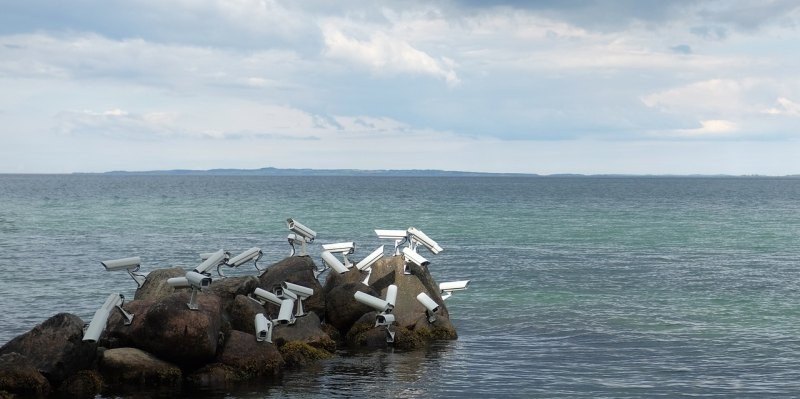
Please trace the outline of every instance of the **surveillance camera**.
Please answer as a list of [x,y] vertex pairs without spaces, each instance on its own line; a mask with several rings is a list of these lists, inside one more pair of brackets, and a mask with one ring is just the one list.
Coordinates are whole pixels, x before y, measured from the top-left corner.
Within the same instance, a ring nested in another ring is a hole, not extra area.
[[343,243],[324,244],[322,245],[323,249],[332,253],[341,253],[350,254],[354,253],[355,247],[355,242],[341,242]]
[[344,273],[348,271],[347,267],[334,256],[331,252],[327,251],[322,251],[321,255],[323,263],[335,271],[340,274]]
[[404,259],[404,274],[411,274],[411,271],[409,267],[409,263],[413,263],[419,267],[423,267],[429,266],[430,262],[419,254],[410,248],[405,247],[402,252]]
[[168,279],[166,283],[175,288],[186,288],[190,287],[192,290],[190,300],[186,305],[192,310],[198,310],[196,301],[197,297],[197,291],[209,287],[212,282],[212,278],[194,271],[188,271],[184,277],[177,277]]
[[453,291],[458,291],[465,290],[469,287],[470,280],[463,280],[459,281],[444,282],[439,284],[439,288],[441,293],[442,299],[445,300],[451,296]]
[[253,293],[252,299],[253,299],[260,303],[270,302],[271,303],[280,306],[283,300],[273,293],[260,288],[256,288]]
[[364,270],[371,267],[372,265],[384,256],[384,246],[382,245],[371,253],[366,257],[356,264],[356,268],[363,271]]
[[203,274],[207,274],[209,270],[222,264],[226,263],[231,254],[221,249],[219,251],[212,253],[199,265],[194,269],[195,272]]
[[407,231],[409,237],[412,243],[414,243],[414,249],[416,249],[417,244],[421,244],[434,254],[437,254],[443,250],[435,241],[431,239],[424,233],[418,229],[414,227],[409,227]]
[[279,324],[294,324],[295,320],[295,317],[293,313],[295,299],[287,298],[282,300],[279,311],[279,314],[276,320]]
[[359,302],[372,308],[379,312],[384,313],[391,313],[394,305],[385,300],[380,299],[373,296],[357,290],[354,294],[354,298]]
[[393,324],[395,320],[395,316],[392,314],[379,314],[376,318],[376,322],[375,327],[382,326],[388,326]]
[[100,337],[106,327],[108,319],[111,313],[115,308],[119,310],[125,319],[125,325],[130,325],[134,316],[123,309],[122,306],[124,302],[124,296],[118,293],[114,293],[108,296],[104,303],[95,313],[91,321],[86,328],[82,340],[88,342],[96,342]]
[[141,260],[139,256],[135,257],[131,257],[113,260],[102,261],[101,263],[107,271],[128,270],[137,271],[140,267]]
[[140,268],[140,264],[141,262],[140,257],[130,257],[121,259],[102,261],[100,262],[107,271],[111,271],[126,270],[136,283],[140,289],[146,280],[146,273],[137,273]]
[[[392,305],[392,309],[395,306],[398,292],[398,288],[396,285],[392,284],[387,287],[387,291],[385,301]],[[390,310],[389,312],[386,313],[390,313]]]
[[316,232],[296,221],[289,217],[286,222],[287,222],[287,226],[292,232],[301,237],[308,242],[312,242],[316,236]]
[[439,309],[439,305],[425,293],[421,292],[416,298],[426,309],[426,313],[428,317],[428,322],[433,323],[436,319],[435,311],[436,313]]
[[375,232],[379,239],[390,239],[394,240],[395,244],[395,250],[394,254],[398,256],[400,252],[399,247],[403,244],[408,241],[408,232],[405,230],[390,230],[376,229]]
[[227,264],[232,267],[237,267],[252,260],[257,260],[264,254],[259,247],[253,247],[230,259]]
[[288,282],[283,282],[281,285],[284,290],[289,290],[293,292],[299,299],[306,299],[314,294],[314,289]]
[[272,343],[272,330],[273,326],[271,321],[266,318],[263,313],[255,314],[255,323],[256,340],[259,342],[267,342]]

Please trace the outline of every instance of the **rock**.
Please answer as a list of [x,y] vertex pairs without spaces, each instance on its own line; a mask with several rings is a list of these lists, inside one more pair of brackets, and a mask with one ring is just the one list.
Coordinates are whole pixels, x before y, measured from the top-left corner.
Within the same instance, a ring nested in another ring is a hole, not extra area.
[[295,324],[291,325],[278,325],[273,328],[272,339],[278,346],[282,346],[287,342],[294,341],[306,343],[316,348],[325,350],[332,353],[336,351],[336,344],[325,331],[321,328],[320,320],[314,312],[310,312],[305,316],[296,318]]
[[5,391],[13,395],[18,395],[24,397],[43,397],[49,394],[51,390],[50,382],[40,373],[32,362],[24,356],[15,352],[11,352],[0,355],[0,394]]
[[306,343],[297,341],[291,341],[282,346],[278,347],[288,368],[289,367],[295,368],[308,365],[320,360],[330,358],[332,354],[324,350],[316,348]]
[[254,276],[244,276],[242,277],[229,277],[227,278],[214,280],[210,287],[209,292],[221,298],[223,308],[228,312],[237,296],[246,296],[252,293],[258,285],[259,279]]
[[257,341],[255,335],[239,331],[233,330],[228,337],[220,354],[217,358],[218,362],[236,370],[240,379],[244,380],[262,376],[274,376],[278,375],[285,362],[276,346],[271,343]]
[[125,319],[118,310],[112,311],[107,323],[106,332],[103,334],[98,342],[98,346],[109,348],[129,347],[134,345],[133,337],[141,332],[143,328],[146,313],[155,302],[151,300],[134,300],[123,305],[123,309],[134,315],[130,325],[125,324]]
[[427,316],[421,315],[413,325],[409,329],[421,337],[419,338],[426,341],[443,340],[456,340],[458,337],[456,330],[451,321],[447,318],[437,316],[436,320],[432,323],[429,322]]
[[184,382],[190,386],[199,389],[221,389],[230,387],[237,383],[243,381],[243,378],[237,370],[229,366],[219,363],[211,363],[193,372],[187,376]]
[[[147,300],[156,301],[165,298],[177,291],[167,283],[168,278],[185,276],[186,270],[180,267],[172,267],[174,268],[152,270],[147,276],[142,286],[135,291],[134,300]],[[188,289],[180,289],[178,291],[184,291]]]
[[103,387],[103,379],[99,372],[95,370],[82,370],[66,379],[61,385],[58,390],[59,395],[63,397],[76,398],[93,398],[100,393]]
[[153,304],[143,316],[143,323],[140,330],[136,329],[132,339],[137,347],[147,351],[162,359],[172,362],[181,367],[193,368],[202,366],[214,359],[218,346],[224,338],[221,334],[222,321],[220,300],[217,296],[202,292],[198,292],[197,301],[199,310],[191,310],[186,306],[190,296],[189,292],[180,292],[171,295]]
[[422,347],[433,339],[431,339],[416,332],[398,325],[394,325],[394,342],[390,343],[387,340],[387,335],[386,327],[382,326],[375,326],[375,318],[378,312],[369,312],[356,322],[346,336],[347,344],[351,346],[374,349],[385,348],[390,346],[399,349],[409,350]]
[[51,317],[28,332],[13,339],[0,348],[0,355],[16,352],[27,358],[52,385],[57,386],[70,375],[80,370],[89,368],[95,359],[95,344],[82,342],[84,322],[77,316],[66,313],[61,313]]
[[[305,312],[313,311],[323,319],[326,311],[325,296],[321,285],[314,276],[314,272],[317,268],[312,259],[308,256],[292,256],[284,259],[270,266],[259,278],[260,281],[258,287],[266,290],[272,292],[274,287],[286,281],[313,289],[314,294],[302,302]],[[277,307],[270,304],[267,308],[270,314],[277,313]]]
[[256,314],[261,313],[267,313],[264,307],[255,301],[243,295],[237,295],[236,297],[228,309],[227,313],[232,329],[248,333],[253,333],[255,329],[254,319]]
[[335,287],[348,283],[362,282],[368,274],[361,271],[354,267],[342,274],[339,274],[332,270],[328,272],[323,288],[323,292],[327,295]]
[[326,305],[328,308],[326,314],[326,323],[333,326],[343,334],[350,330],[353,324],[364,314],[369,312],[373,309],[359,302],[354,299],[355,292],[360,291],[374,296],[378,296],[377,292],[371,288],[359,282],[352,282],[339,285],[332,289],[328,294],[326,300]]
[[151,354],[136,348],[116,348],[105,351],[100,362],[100,370],[106,382],[112,385],[161,386],[176,386],[180,384],[182,376],[181,370],[177,366],[157,358]]

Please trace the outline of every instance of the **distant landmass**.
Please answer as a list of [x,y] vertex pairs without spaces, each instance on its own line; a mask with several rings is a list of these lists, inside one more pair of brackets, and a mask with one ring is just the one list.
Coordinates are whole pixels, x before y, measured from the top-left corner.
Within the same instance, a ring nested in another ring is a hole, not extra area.
[[286,169],[270,167],[256,169],[225,169],[191,170],[178,169],[172,170],[138,171],[114,171],[99,173],[106,175],[171,175],[224,176],[377,176],[418,177],[468,177],[485,176],[534,177],[540,175],[519,173],[499,173],[451,171],[427,169],[419,170],[371,170],[349,169]]

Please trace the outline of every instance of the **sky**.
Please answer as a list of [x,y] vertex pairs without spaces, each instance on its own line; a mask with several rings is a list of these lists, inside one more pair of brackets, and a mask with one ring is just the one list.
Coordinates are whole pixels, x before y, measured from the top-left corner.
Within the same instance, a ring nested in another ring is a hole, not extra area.
[[800,173],[800,3],[793,1],[659,1],[655,0],[579,1],[360,1],[190,0],[76,1],[0,0],[0,173],[54,173],[213,168],[424,169],[551,174],[572,173],[788,175]]

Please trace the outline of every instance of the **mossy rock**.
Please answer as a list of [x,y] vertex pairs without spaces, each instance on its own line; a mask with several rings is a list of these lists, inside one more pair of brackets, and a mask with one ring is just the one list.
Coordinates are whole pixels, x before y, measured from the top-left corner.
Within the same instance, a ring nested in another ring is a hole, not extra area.
[[82,370],[67,378],[60,386],[58,392],[62,396],[72,398],[93,398],[102,391],[104,381],[100,373],[95,370]]
[[292,341],[286,343],[279,348],[285,362],[288,367],[299,367],[308,365],[320,360],[323,360],[332,357],[331,353],[325,350],[316,348],[304,342]]

